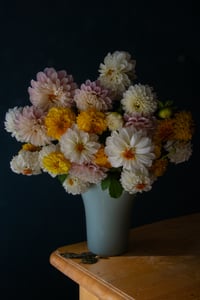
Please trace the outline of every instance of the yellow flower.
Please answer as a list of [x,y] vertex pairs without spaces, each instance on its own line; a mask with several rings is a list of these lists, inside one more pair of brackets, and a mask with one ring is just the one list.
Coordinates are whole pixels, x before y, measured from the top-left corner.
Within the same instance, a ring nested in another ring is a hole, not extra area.
[[191,112],[183,111],[182,111],[175,114],[174,123],[174,139],[176,139],[186,141],[191,140],[194,132],[194,123]]
[[94,163],[101,167],[110,168],[111,168],[111,166],[110,162],[109,162],[107,157],[104,151],[104,146],[101,146],[101,147],[97,152],[95,155]]
[[33,152],[42,150],[41,149],[41,147],[37,146],[34,145],[30,143],[25,143],[27,144],[22,145],[22,150]]
[[71,165],[71,164],[65,157],[61,152],[57,151],[53,152],[51,152],[51,153],[43,157],[42,161],[44,169],[45,169],[50,173],[54,174],[55,175],[67,174]]
[[55,107],[54,107],[49,110],[47,115],[45,119],[45,123],[47,130],[47,134],[51,137],[58,140],[61,136],[62,135],[66,132],[68,128],[72,126],[72,125],[75,121],[76,117],[74,112],[69,108]]
[[77,118],[77,124],[79,129],[85,131],[89,133],[102,134],[107,128],[107,124],[105,115],[103,112],[92,110],[89,110],[80,112]]
[[163,120],[159,120],[157,126],[155,134],[153,138],[156,143],[163,142],[164,142],[172,138],[173,130],[173,119],[165,119]]
[[155,177],[157,177],[162,176],[165,172],[167,168],[168,164],[168,160],[166,159],[161,159],[163,158],[156,160],[155,160],[152,165],[150,169],[150,170]]

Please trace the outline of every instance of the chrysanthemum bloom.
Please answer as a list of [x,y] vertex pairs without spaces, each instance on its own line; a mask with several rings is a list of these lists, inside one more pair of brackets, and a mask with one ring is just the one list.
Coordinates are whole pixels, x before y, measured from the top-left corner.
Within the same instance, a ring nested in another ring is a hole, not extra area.
[[191,140],[194,132],[194,123],[191,112],[186,111],[182,111],[175,114],[174,123],[174,134],[173,139],[187,141]]
[[80,164],[85,163],[89,163],[93,160],[96,153],[100,147],[100,145],[98,142],[98,136],[94,134],[88,134],[88,133],[78,129],[77,126],[73,126],[73,127],[68,129],[66,133],[61,136],[60,140],[60,144],[61,150],[65,156],[67,158],[72,162],[74,162]]
[[172,139],[173,135],[174,126],[173,128],[174,120],[172,119],[166,119],[162,120],[159,120],[157,121],[157,125],[155,129],[155,132],[153,136],[153,139],[156,144],[158,144],[162,142],[166,142],[167,140]]
[[128,113],[134,113],[134,112],[142,114],[145,116],[151,115],[156,111],[158,102],[157,101],[155,93],[153,93],[153,89],[149,86],[147,85],[137,84],[133,85],[135,86],[130,86],[128,90],[123,93],[123,97],[121,101],[122,106],[125,112]]
[[100,111],[106,111],[112,108],[112,101],[109,96],[109,91],[101,86],[99,80],[91,82],[92,81],[88,80],[85,82],[86,83],[81,85],[80,89],[76,89],[75,92],[74,100],[76,103],[77,108],[82,111],[84,110],[93,109]]
[[148,191],[151,190],[152,186],[152,182],[147,172],[143,170],[137,170],[133,172],[129,170],[123,170],[121,174],[121,176],[120,181],[124,190],[130,193],[131,194],[140,193],[144,191]]
[[104,59],[104,63],[101,63],[99,68],[99,72],[100,74],[98,79],[99,79],[102,85],[111,90],[114,94],[115,95],[121,95],[126,89],[128,87],[131,85],[133,79],[135,79],[135,69],[136,61],[132,59],[131,60],[131,56],[128,52],[122,51],[116,51],[113,53],[108,53],[106,57]]
[[47,129],[47,134],[51,137],[58,140],[60,139],[61,135],[65,133],[69,127],[71,127],[74,122],[75,122],[76,118],[76,116],[74,112],[69,108],[56,107],[52,107],[48,112],[48,113],[45,119],[45,125]]
[[104,146],[101,146],[95,155],[94,162],[96,164],[101,167],[105,168],[109,168],[107,169],[111,168],[111,165],[109,161],[108,160],[107,154],[106,156],[104,149]]
[[24,150],[19,150],[21,151],[17,155],[13,157],[10,163],[11,170],[16,173],[18,174],[29,175],[37,175],[41,173],[41,170],[38,158],[39,154],[39,152],[37,151],[33,152]]
[[77,124],[79,129],[85,131],[89,133],[102,134],[107,128],[106,116],[105,115],[103,112],[92,110],[86,110],[88,111],[83,111],[78,114],[77,119]]
[[4,124],[5,126],[5,130],[10,133],[11,133],[11,136],[16,138],[17,140],[18,132],[18,125],[20,116],[22,111],[23,111],[23,107],[15,107],[13,108],[8,110],[8,111],[5,116],[5,120]]
[[77,177],[70,175],[69,174],[63,183],[63,186],[67,193],[75,195],[83,193],[89,188],[90,184],[89,182],[84,182],[82,181]]
[[68,75],[66,71],[62,70],[57,72],[54,68],[45,68],[43,72],[39,72],[36,76],[36,81],[31,79],[31,87],[27,88],[30,96],[30,100],[34,106],[36,106],[44,110],[48,110],[50,107],[54,106],[71,107],[73,103],[74,92],[77,87],[77,83],[74,83],[72,75]]
[[91,163],[89,164],[72,164],[72,166],[69,173],[74,176],[77,177],[83,181],[84,181],[96,184],[100,182],[108,175],[106,173],[107,169],[103,168],[100,167]]
[[126,169],[131,170],[138,169],[151,166],[152,162],[156,155],[153,152],[153,145],[151,140],[149,137],[145,136],[143,131],[137,131],[132,127],[126,127],[128,128],[123,128],[118,131],[113,131],[110,136],[106,139],[106,143],[105,152],[108,157],[108,159],[113,167],[122,167]]
[[33,106],[25,106],[25,107],[11,110],[7,113],[5,126],[7,131],[9,130],[13,130],[12,133],[18,141],[26,143],[30,143],[36,146],[42,146],[50,143],[51,139],[47,134],[46,129],[44,122],[45,116],[44,112],[40,109]]
[[121,114],[117,112],[110,112],[106,113],[106,118],[108,129],[112,131],[114,130],[118,130],[118,129],[122,128],[124,122]]
[[42,169],[44,172],[48,172],[52,177],[63,174],[67,174],[71,165],[70,161],[67,159],[66,159],[64,155],[60,150],[59,144],[53,145],[55,144],[50,144],[52,145],[44,146],[42,149],[39,154],[39,159],[40,165]]
[[58,151],[56,152],[52,152],[48,155],[43,157],[42,163],[43,165],[43,170],[47,172],[53,177],[63,174],[67,174],[71,165],[70,161],[66,159],[63,153]]
[[124,114],[125,126],[125,127],[132,126],[133,126],[138,130],[142,129],[143,130],[147,130],[148,134],[152,132],[154,129],[156,125],[156,120],[154,116],[144,116],[140,113],[135,112],[128,114]]
[[163,176],[167,169],[168,164],[168,160],[166,159],[161,158],[161,159],[154,160],[152,166],[150,167],[150,171],[153,176],[153,177],[157,178],[158,177]]
[[168,150],[168,154],[167,157],[169,158],[170,162],[177,164],[184,162],[188,160],[192,154],[192,146],[191,141],[185,142],[187,141],[167,141],[166,145],[164,147],[167,152]]

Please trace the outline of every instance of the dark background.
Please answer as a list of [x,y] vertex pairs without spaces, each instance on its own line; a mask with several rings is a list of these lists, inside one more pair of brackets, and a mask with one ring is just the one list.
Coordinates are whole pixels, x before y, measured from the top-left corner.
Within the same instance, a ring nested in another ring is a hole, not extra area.
[[136,71],[139,82],[153,85],[161,101],[172,99],[181,108],[191,110],[196,123],[196,131],[193,143],[193,154],[190,161],[170,168],[167,173],[154,184],[153,190],[138,197],[133,213],[132,222],[133,227],[159,220],[200,211],[199,182],[199,110],[199,72],[200,68],[199,25],[199,12],[193,1],[123,1],[118,4],[114,1],[88,2],[77,1],[37,2],[1,2],[0,7],[0,134],[1,145],[0,150],[0,179],[1,185],[0,208],[0,299],[43,299],[65,299],[78,299],[78,286],[51,266],[49,262],[50,253],[60,246],[85,240],[85,223],[83,205],[80,197],[68,195],[57,180],[45,175],[27,177],[12,173],[9,164],[12,156],[16,154],[20,146],[4,129],[5,114],[10,107],[28,105],[28,96],[27,89],[32,78],[47,66],[65,70],[74,76],[76,83],[82,83],[87,79],[96,80],[99,65],[107,53],[117,50],[126,50],[137,60]]

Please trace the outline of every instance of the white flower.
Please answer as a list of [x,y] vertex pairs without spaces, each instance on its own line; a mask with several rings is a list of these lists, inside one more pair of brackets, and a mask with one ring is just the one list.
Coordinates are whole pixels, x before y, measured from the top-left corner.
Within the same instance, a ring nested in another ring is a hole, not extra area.
[[172,140],[168,141],[164,147],[167,152],[168,150],[168,155],[167,155],[169,159],[172,163],[178,164],[186,161],[189,160],[189,159],[192,154],[192,146],[191,141],[187,142],[181,141],[170,141]]
[[128,90],[124,92],[123,97],[121,101],[122,106],[126,113],[131,113],[136,112],[140,113],[144,115],[150,115],[154,113],[156,111],[157,107],[157,101],[155,95],[152,91],[152,89],[150,86],[146,85],[138,84],[133,85],[135,86],[130,86]]
[[90,184],[91,183],[85,182],[84,182],[80,179],[77,177],[70,175],[69,174],[63,183],[63,186],[66,191],[67,192],[71,194],[75,195],[83,193],[89,188]]
[[134,172],[127,170],[123,170],[121,174],[121,178],[120,181],[124,190],[130,193],[130,194],[134,194],[140,192],[147,191],[151,190],[152,186],[152,182],[150,178],[146,169],[143,169],[143,171],[139,170],[134,171]]
[[18,174],[29,175],[37,175],[41,173],[41,170],[38,158],[39,154],[38,150],[34,152],[22,150],[17,155],[13,157],[10,163],[10,168],[11,166],[12,171]]
[[100,143],[97,142],[98,138],[98,136],[94,134],[88,134],[88,133],[78,129],[75,125],[73,128],[69,128],[66,133],[61,136],[60,140],[60,144],[61,150],[65,156],[67,158],[72,162],[74,162],[80,164],[84,163],[88,163],[92,161],[96,152],[97,152],[100,147]]
[[5,129],[6,131],[11,133],[11,136],[16,138],[17,140],[18,136],[18,125],[20,116],[23,109],[22,107],[15,107],[13,108],[8,110],[8,111],[5,116],[5,123],[4,121]]
[[107,155],[110,162],[113,167],[122,167],[129,170],[138,169],[151,166],[153,160],[155,156],[153,152],[153,147],[151,139],[149,137],[145,136],[143,131],[136,131],[132,126],[127,128],[123,128],[118,131],[113,131],[110,137],[107,138],[106,143],[105,152]]
[[131,85],[131,80],[135,78],[135,66],[136,62],[135,61],[131,59],[131,55],[127,52],[123,51],[116,51],[113,53],[108,53],[106,57],[104,59],[104,63],[101,63],[99,69],[100,75],[98,79],[100,80],[101,84],[112,91],[116,94],[122,94],[125,90],[125,89]]
[[118,129],[122,128],[123,124],[123,120],[122,115],[116,112],[110,112],[106,114],[106,118],[108,129],[112,131],[114,130],[118,130]]

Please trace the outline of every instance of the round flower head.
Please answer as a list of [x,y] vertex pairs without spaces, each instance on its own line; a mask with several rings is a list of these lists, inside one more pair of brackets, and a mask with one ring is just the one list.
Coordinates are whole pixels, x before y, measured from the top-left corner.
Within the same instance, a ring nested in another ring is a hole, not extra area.
[[58,140],[61,136],[63,134],[67,131],[68,128],[72,126],[72,125],[75,121],[76,117],[74,112],[69,108],[56,107],[52,107],[48,112],[48,113],[45,119],[45,125],[47,129],[47,134],[51,137]]
[[75,92],[74,100],[76,103],[77,108],[82,111],[84,111],[90,109],[94,109],[98,111],[106,111],[112,107],[112,102],[109,96],[109,91],[101,86],[99,81],[90,82],[92,81],[88,80],[86,80],[85,84],[82,84],[80,89],[76,89]]
[[77,117],[77,125],[79,129],[85,131],[89,133],[100,134],[102,134],[107,128],[106,116],[105,115],[103,112],[91,110],[87,110],[87,111],[81,111]]
[[167,141],[167,142],[164,147],[167,152],[168,150],[168,154],[167,156],[172,163],[178,164],[186,161],[189,160],[189,159],[192,154],[192,146],[191,141],[186,142],[184,141]]
[[92,164],[72,164],[72,166],[70,170],[70,174],[77,177],[83,181],[86,181],[92,183],[98,183],[102,180],[107,176],[105,170],[107,169],[104,169],[96,165],[91,163]]
[[12,133],[18,141],[26,143],[30,143],[36,146],[42,146],[50,143],[51,139],[52,138],[48,137],[44,123],[45,116],[44,112],[40,109],[33,106],[26,106],[22,108],[15,108],[7,113],[6,126],[7,130],[13,131],[12,132]]
[[68,175],[63,183],[63,186],[67,193],[75,195],[83,193],[89,188],[90,184],[89,182],[82,181],[82,180],[77,177],[76,177],[72,175]]
[[135,61],[131,59],[131,55],[127,52],[123,51],[116,51],[113,53],[108,53],[106,57],[104,59],[104,63],[101,63],[100,66],[99,70],[100,74],[98,79],[99,79],[102,85],[109,89],[116,95],[120,95],[124,92],[126,88],[130,86],[132,81],[135,77],[135,66],[136,62]]
[[137,131],[132,127],[126,127],[128,128],[123,128],[118,131],[113,131],[111,135],[106,139],[106,143],[105,152],[107,155],[110,162],[113,167],[122,167],[129,170],[139,169],[151,166],[152,161],[155,157],[153,151],[153,147],[151,139],[149,137],[145,136],[143,131]]
[[121,101],[123,108],[126,113],[132,113],[136,112],[144,115],[151,115],[156,111],[157,107],[157,101],[155,95],[152,91],[152,88],[147,85],[137,84],[133,85],[135,86],[130,86],[128,90],[124,92],[123,97]]
[[33,152],[24,150],[21,150],[17,155],[13,157],[10,163],[11,170],[16,173],[18,174],[29,175],[37,175],[41,173],[41,170],[38,157],[39,156],[39,152],[37,151]]
[[122,128],[124,122],[123,121],[122,115],[117,112],[109,112],[107,113],[106,114],[106,118],[108,129],[112,131],[114,130],[118,130],[118,129]]
[[23,111],[23,107],[15,107],[13,108],[8,110],[8,112],[6,113],[4,125],[5,125],[5,130],[10,133],[11,133],[11,136],[16,138],[17,140],[18,138],[18,125],[20,116],[22,111]]
[[57,72],[54,68],[45,68],[43,72],[37,73],[36,78],[38,80],[31,80],[31,87],[27,88],[30,96],[30,100],[34,106],[39,107],[44,110],[48,110],[50,107],[55,106],[71,107],[73,103],[74,90],[77,88],[77,84],[74,83],[72,75],[68,75],[66,71],[62,70]]
[[147,171],[143,169],[143,171],[139,170],[137,170],[133,172],[129,170],[123,170],[122,172],[120,181],[124,190],[130,193],[131,194],[140,193],[144,191],[148,191],[151,190],[152,186],[152,182],[149,176]]
[[133,112],[135,113],[125,114],[124,117],[125,123],[125,127],[133,126],[138,130],[142,129],[143,130],[147,130],[149,134],[151,132],[152,132],[156,125],[156,118],[152,116],[148,117],[146,115],[146,117],[139,113],[137,113]]
[[48,172],[52,177],[63,174],[67,174],[71,165],[71,163],[66,159],[64,155],[60,150],[58,145],[51,144],[51,145],[46,146],[40,151],[39,156],[40,165],[44,172]]
[[69,128],[67,132],[61,136],[60,140],[60,144],[61,150],[64,154],[66,158],[67,158],[72,162],[78,163],[79,164],[86,163],[90,163],[94,158],[95,154],[98,150],[100,148],[100,144],[97,142],[98,138],[98,136],[94,134],[88,134],[88,133],[78,129],[76,126],[71,127],[73,128]]

